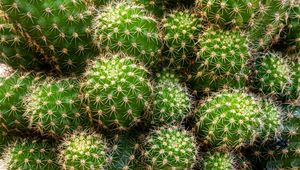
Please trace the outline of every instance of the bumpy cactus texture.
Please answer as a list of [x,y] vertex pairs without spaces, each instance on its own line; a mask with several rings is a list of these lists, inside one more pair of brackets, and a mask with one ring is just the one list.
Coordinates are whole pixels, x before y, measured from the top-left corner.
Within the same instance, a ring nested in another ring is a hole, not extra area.
[[196,0],[196,5],[202,16],[208,20],[216,24],[224,25],[239,26],[246,26],[253,22],[254,19],[257,12],[258,12],[259,8],[260,1],[256,0],[230,0],[226,1],[220,0]]
[[150,98],[152,93],[152,86],[148,78],[149,72],[133,58],[127,56],[122,54],[108,54],[103,56],[92,63],[87,70],[85,75],[85,79],[81,85],[86,105],[85,110],[91,113],[93,118],[97,123],[105,128],[111,128],[121,130],[127,129],[135,123],[140,121],[143,111],[149,107]]
[[32,169],[37,170],[59,170],[58,161],[56,157],[56,149],[54,145],[50,142],[46,140],[24,139],[15,142],[9,147],[8,151],[5,156],[6,158],[6,163],[9,169],[12,170],[20,170],[20,169],[24,170],[28,170]]
[[293,59],[290,60],[291,74],[292,74],[291,79],[292,83],[291,86],[288,87],[287,94],[289,99],[294,100],[300,99],[300,57]]
[[197,153],[197,149],[194,137],[192,136],[186,131],[174,126],[166,126],[158,129],[151,133],[146,140],[145,147],[145,153],[144,151],[145,158],[148,162],[148,168],[153,169],[192,169],[192,168],[196,162]]
[[66,133],[82,127],[88,121],[84,119],[87,117],[81,112],[80,107],[81,102],[79,96],[79,85],[77,80],[71,78],[65,79],[58,79],[58,80],[50,78],[43,81],[37,84],[32,90],[26,98],[25,105],[26,110],[25,115],[30,123],[30,127],[42,134],[52,135],[53,136],[60,136]]
[[162,20],[162,25],[164,34],[164,40],[167,47],[164,54],[170,66],[177,68],[183,67],[190,62],[194,55],[194,46],[196,43],[197,39],[202,27],[201,24],[201,19],[199,18],[188,10],[182,11],[172,11],[172,13],[168,15]]
[[232,156],[228,153],[216,152],[214,153],[208,153],[203,159],[203,166],[205,170],[230,170],[234,169],[233,164],[234,164]]
[[62,73],[82,73],[85,63],[85,61],[95,56],[96,55],[93,46],[91,32],[92,31],[91,27],[92,19],[95,14],[94,9],[88,6],[89,1],[81,0],[61,0],[57,1],[47,0],[42,1],[2,0],[2,9],[7,13],[13,24],[22,31],[28,40],[35,45],[35,49],[43,54],[50,59],[55,69]]
[[66,136],[63,142],[60,147],[60,164],[63,169],[70,170],[90,170],[94,169],[103,170],[106,165],[107,154],[106,156],[107,148],[106,143],[103,139],[102,136],[94,132],[81,131],[81,132],[77,131],[70,135]]
[[213,97],[209,97],[206,101],[201,104],[195,114],[196,120],[195,130],[198,135],[203,143],[210,145],[214,147],[219,147],[236,148],[242,146],[246,142],[253,142],[259,134],[259,129],[261,126],[261,122],[260,117],[261,111],[261,107],[258,101],[253,97],[246,93],[239,91],[227,92],[229,91],[224,91],[214,95]]
[[253,81],[252,85],[253,83],[254,88],[267,95],[281,95],[290,84],[291,82],[291,69],[287,62],[283,57],[278,54],[274,53],[266,53],[268,54],[264,54],[264,56],[257,58],[254,64],[255,70],[254,69]]
[[97,43],[98,47],[103,51],[112,52],[122,52],[135,57],[141,62],[148,66],[151,66],[155,64],[159,61],[162,45],[159,35],[158,23],[154,18],[147,14],[144,8],[133,3],[129,3],[121,2],[123,3],[114,4],[110,5],[103,9],[103,12],[99,13],[94,22],[93,28],[95,32],[94,39]]
[[161,18],[164,14],[164,7],[165,9],[163,2],[163,0],[130,0],[132,1],[139,5],[143,7],[152,14],[156,16],[157,17]]
[[199,44],[200,48],[197,54],[197,58],[192,66],[191,71],[189,76],[193,89],[198,92],[207,93],[223,88],[237,88],[245,86],[246,81],[248,78],[248,73],[247,64],[250,57],[247,45],[247,38],[242,32],[238,31],[223,31],[218,29],[210,28],[202,34],[199,38]]
[[38,81],[42,76],[37,74],[31,73],[26,73],[13,72],[9,76],[4,78],[2,76],[0,79],[0,102],[1,100],[0,107],[0,131],[13,132],[11,131],[18,132],[27,130],[28,125],[28,121],[26,119],[23,115],[25,109],[23,105],[24,97],[29,91],[32,85]]
[[289,28],[288,30],[286,39],[289,46],[288,51],[290,51],[292,53],[299,53],[300,51],[300,2],[296,0],[291,0],[292,3],[291,6],[292,9],[289,11],[288,28]]
[[191,107],[191,99],[189,98],[189,94],[186,87],[180,83],[178,76],[173,73],[166,71],[157,74],[155,89],[154,91],[155,95],[153,105],[153,110],[151,115],[152,117],[152,122],[155,124],[162,124],[181,123],[182,121],[189,112]]

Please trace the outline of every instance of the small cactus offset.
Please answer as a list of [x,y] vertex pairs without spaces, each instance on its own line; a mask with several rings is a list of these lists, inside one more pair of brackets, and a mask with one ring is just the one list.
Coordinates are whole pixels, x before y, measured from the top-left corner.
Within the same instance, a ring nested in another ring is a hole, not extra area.
[[147,166],[148,169],[184,169],[182,170],[192,169],[196,162],[197,154],[197,148],[194,137],[187,131],[181,129],[181,128],[174,126],[164,126],[152,132],[146,139],[144,155],[148,165]]
[[66,170],[93,170],[95,169],[99,170],[103,170],[107,163],[107,147],[106,143],[102,137],[102,136],[94,132],[82,131],[78,131],[66,136],[64,139],[64,141],[59,148],[60,148],[60,152],[59,161],[62,168]]
[[204,157],[202,162],[204,170],[230,170],[234,169],[234,159],[233,159],[231,154],[226,152],[217,152],[213,153],[206,153],[208,154]]
[[155,97],[154,98],[152,115],[152,122],[157,125],[162,124],[181,123],[183,119],[187,116],[191,108],[191,100],[188,92],[186,87],[179,82],[179,77],[176,75],[167,71],[163,71],[162,73],[157,73],[157,81],[154,92]]
[[56,155],[56,149],[55,144],[52,144],[52,142],[48,140],[36,139],[20,139],[15,142],[9,147],[5,156],[5,158],[8,169],[13,170],[58,170],[60,169]]
[[191,67],[189,78],[193,89],[197,92],[204,93],[209,93],[224,88],[240,88],[245,86],[248,78],[248,70],[247,65],[250,58],[247,43],[247,39],[244,33],[237,31],[226,31],[210,28],[202,34],[199,38],[199,44],[200,48],[195,61]]
[[181,68],[185,66],[190,63],[194,55],[194,46],[196,42],[202,28],[201,23],[202,20],[199,18],[189,10],[180,11],[176,10],[173,11],[162,20],[162,25],[164,34],[164,40],[167,47],[165,51],[166,60],[168,61],[170,66],[177,68]]
[[24,98],[36,82],[43,77],[39,74],[32,73],[22,73],[16,71],[12,73],[7,77],[3,78],[2,76],[0,79],[0,131],[13,132],[23,132],[28,130],[28,122],[23,115],[25,109],[23,105]]
[[158,23],[155,18],[148,15],[145,9],[141,6],[128,2],[129,3],[123,2],[119,3],[113,3],[105,7],[99,14],[94,21],[93,30],[94,28],[94,40],[97,44],[101,51],[106,52],[120,52],[136,57],[138,61],[143,63],[148,66],[152,66],[158,63],[160,56],[162,45],[161,39],[159,35]]
[[43,81],[37,84],[28,95],[25,100],[25,117],[29,120],[31,128],[39,132],[43,135],[50,135],[56,137],[62,136],[66,133],[82,127],[89,121],[84,118],[88,118],[81,111],[80,106],[81,102],[79,94],[79,86],[78,82],[74,78],[62,79],[55,80],[57,79],[50,78]]
[[105,128],[121,130],[125,130],[141,120],[142,114],[146,109],[149,109],[152,92],[152,86],[149,79],[149,72],[133,58],[123,54],[107,54],[102,56],[92,63],[87,70],[85,77],[81,85],[86,106],[85,107],[86,112],[89,112],[95,122]]
[[290,86],[291,80],[291,69],[287,62],[281,55],[274,53],[269,53],[265,54],[261,57],[257,58],[254,64],[254,71],[252,79],[252,83],[254,88],[266,95],[282,95],[288,86]]
[[90,0],[61,0],[53,2],[52,0],[35,1],[7,0],[3,0],[1,6],[17,29],[21,30],[26,38],[31,40],[37,51],[42,53],[50,59],[53,66],[60,73],[66,73],[70,74],[79,73],[83,71],[85,65],[85,61],[96,56],[97,49],[95,50],[92,39],[92,28],[91,30],[92,19],[95,14],[95,9],[90,6]]

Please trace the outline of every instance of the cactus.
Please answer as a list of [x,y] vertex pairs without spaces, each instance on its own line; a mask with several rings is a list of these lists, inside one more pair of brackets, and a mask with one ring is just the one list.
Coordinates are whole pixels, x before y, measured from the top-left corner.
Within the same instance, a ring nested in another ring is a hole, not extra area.
[[134,123],[139,122],[143,111],[149,107],[152,93],[152,86],[148,78],[149,74],[147,70],[141,65],[137,63],[135,59],[123,54],[107,54],[91,63],[85,75],[85,79],[81,85],[82,87],[82,91],[86,104],[85,108],[86,112],[91,113],[93,119],[100,125],[105,128],[109,128],[119,130],[125,130],[132,126]]
[[254,88],[266,95],[276,95],[278,96],[283,94],[283,93],[290,84],[291,82],[291,70],[286,60],[283,58],[278,54],[269,52],[269,53],[264,54],[262,57],[258,57],[255,62],[254,65],[255,68],[253,78],[252,76],[253,81],[252,83]]
[[131,55],[137,58],[137,60],[143,63],[148,66],[151,66],[155,64],[159,61],[162,45],[161,40],[158,34],[158,30],[159,32],[157,21],[152,17],[147,14],[144,8],[133,3],[129,3],[121,2],[122,3],[112,4],[107,6],[96,18],[94,22],[93,28],[95,32],[94,39],[97,43],[98,47],[103,51],[114,52],[122,52],[126,54]]
[[78,131],[66,136],[63,143],[59,146],[60,150],[59,162],[63,169],[69,170],[82,169],[82,170],[103,169],[106,165],[107,153],[107,148],[106,143],[103,139],[102,136],[94,132],[82,131],[78,132]]
[[211,28],[206,31],[200,36],[199,41],[200,48],[195,61],[191,67],[191,71],[189,77],[192,87],[196,92],[208,93],[223,88],[230,88],[228,87],[237,88],[244,87],[247,79],[248,79],[248,70],[246,66],[250,58],[249,53],[247,46],[247,40],[243,32],[237,31],[224,31],[212,28]]
[[201,19],[199,18],[188,10],[180,11],[174,11],[165,17],[162,21],[162,25],[164,34],[164,40],[167,47],[165,52],[166,58],[170,65],[176,68],[180,68],[185,66],[186,64],[190,63],[193,56],[194,47],[196,43],[196,39],[198,36],[202,28],[201,23]]
[[42,170],[59,170],[58,162],[56,156],[56,151],[55,144],[47,140],[25,139],[20,139],[15,142],[9,147],[7,152],[5,156],[5,158],[8,169],[13,170],[27,169]]
[[61,73],[70,73],[68,74],[81,73],[83,70],[85,65],[85,61],[95,56],[97,51],[93,46],[91,32],[92,31],[91,27],[92,19],[95,13],[93,8],[89,6],[89,0],[64,0],[53,2],[52,0],[34,1],[10,0],[2,0],[2,8],[8,15],[14,25],[23,32],[26,39],[30,39],[35,46],[35,49],[43,54],[50,59],[55,69]]
[[196,0],[163,0],[163,2],[166,7],[166,8],[171,10],[175,8],[188,8],[194,5],[194,1]]
[[164,8],[165,8],[163,4],[163,0],[131,0],[137,4],[142,6],[148,11],[157,17],[160,18],[164,15]]
[[289,45],[288,51],[292,53],[299,53],[300,51],[300,2],[295,0],[291,0],[291,2],[294,2],[291,5],[291,9],[289,10],[288,29],[286,40]]
[[[259,137],[265,138],[263,137],[267,136],[262,134],[274,135],[274,134],[279,126],[278,114],[272,112],[273,109],[262,105],[259,100],[240,90],[235,90],[227,91],[225,90],[210,97],[208,97],[195,112],[196,122],[194,129],[204,145],[208,145],[219,148],[238,148],[245,145],[247,143],[252,143]],[[263,126],[263,122],[266,122],[266,129],[261,129]]]
[[291,86],[288,87],[287,92],[287,98],[291,100],[296,100],[296,101],[300,99],[300,57],[292,59],[291,59],[289,63],[290,63],[291,71],[291,79],[292,83]]
[[230,0],[226,1],[220,0],[196,0],[196,7],[199,9],[200,13],[204,18],[210,22],[224,26],[225,25],[233,26],[237,26],[241,27],[246,26],[253,22],[255,15],[258,11],[259,9],[259,5],[260,1],[256,0]]
[[2,157],[2,155],[5,150],[5,147],[6,149],[8,145],[14,140],[13,136],[5,132],[1,132],[0,135],[0,160]]
[[191,103],[188,92],[185,86],[184,86],[179,83],[179,79],[175,74],[165,71],[161,72],[157,74],[157,83],[154,91],[155,95],[154,99],[152,115],[152,122],[157,125],[162,124],[181,123],[183,119],[189,112],[191,107]]
[[0,61],[10,66],[15,69],[27,70],[34,69],[41,69],[41,61],[42,61],[41,57],[30,49],[30,45],[26,43],[26,41],[21,35],[17,33],[15,28],[3,17],[0,16]]
[[205,170],[230,170],[234,169],[234,161],[231,154],[224,152],[216,152],[214,153],[207,153],[205,157],[203,159],[203,166]]
[[85,117],[81,111],[80,107],[81,101],[79,95],[79,85],[77,81],[73,78],[63,79],[58,80],[50,78],[37,84],[28,95],[25,100],[25,109],[26,107],[25,115],[30,123],[30,127],[42,134],[50,135],[54,137],[58,137],[63,135],[64,133],[72,131],[85,125],[86,122]]
[[41,78],[41,74],[29,73],[23,73],[15,71],[5,78],[1,77],[0,80],[0,97],[1,101],[0,108],[0,130],[8,132],[15,132],[26,131],[28,126],[28,122],[23,115],[25,109],[23,105],[23,100],[25,96],[31,88],[31,86],[37,82]]
[[194,137],[186,131],[178,127],[174,126],[164,126],[166,127],[161,127],[150,134],[146,139],[144,155],[147,161],[149,169],[192,169],[192,168],[196,162],[197,149]]

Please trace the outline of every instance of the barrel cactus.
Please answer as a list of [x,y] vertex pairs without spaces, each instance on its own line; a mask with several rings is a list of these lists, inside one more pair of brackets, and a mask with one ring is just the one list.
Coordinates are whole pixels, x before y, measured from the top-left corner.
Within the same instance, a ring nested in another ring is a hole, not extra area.
[[143,63],[148,66],[152,66],[156,64],[160,60],[160,56],[162,45],[161,39],[159,35],[158,23],[155,18],[147,14],[147,13],[143,7],[129,2],[123,2],[119,3],[114,3],[109,5],[105,7],[101,13],[95,18],[93,27],[94,31],[94,40],[97,44],[101,51],[108,52],[122,52],[128,55],[131,55],[137,58],[137,60]]
[[123,130],[127,129],[140,120],[143,112],[147,109],[149,109],[152,92],[152,86],[149,79],[149,72],[133,58],[123,54],[107,54],[102,56],[90,64],[85,75],[85,80],[81,83],[82,91],[86,105],[85,109],[91,116],[96,123],[105,128]]

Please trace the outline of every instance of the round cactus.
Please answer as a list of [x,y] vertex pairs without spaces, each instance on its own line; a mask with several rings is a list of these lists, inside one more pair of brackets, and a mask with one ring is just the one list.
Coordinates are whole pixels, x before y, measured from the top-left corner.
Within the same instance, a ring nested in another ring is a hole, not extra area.
[[152,91],[152,86],[148,78],[149,74],[147,70],[141,65],[140,65],[132,58],[122,54],[108,54],[103,56],[92,63],[85,74],[85,79],[81,85],[82,87],[82,91],[86,104],[85,108],[86,112],[91,113],[93,119],[100,125],[105,128],[109,128],[121,130],[127,129],[140,120],[143,111],[149,107]]
[[208,153],[203,159],[203,165],[205,170],[230,170],[234,169],[234,162],[232,157],[231,154],[227,153],[217,152],[213,153]]
[[162,44],[160,38],[158,34],[159,31],[157,21],[152,17],[147,14],[144,8],[133,3],[124,3],[112,4],[103,9],[103,11],[96,17],[93,28],[95,32],[94,39],[98,46],[102,51],[115,52],[122,52],[135,57],[141,62],[148,66],[151,66],[155,64],[159,61],[159,56],[161,52]]
[[286,89],[291,82],[291,70],[287,62],[279,55],[275,53],[268,53],[261,57],[257,58],[254,64],[255,69],[254,71],[253,80],[253,84],[254,88],[267,95],[281,95]]
[[291,8],[289,11],[288,28],[287,37],[286,39],[289,45],[288,51],[292,53],[299,53],[300,51],[300,23],[300,2],[295,0],[291,0],[291,2],[294,2],[291,4]]
[[183,67],[190,62],[193,57],[194,47],[196,43],[196,40],[199,34],[202,27],[201,24],[201,20],[196,15],[192,14],[188,9],[184,11],[174,11],[170,14],[165,17],[162,21],[162,25],[164,34],[164,40],[167,47],[166,52],[166,59],[169,63],[169,65],[179,68]]
[[287,98],[291,100],[299,100],[300,98],[300,57],[293,59],[290,60],[290,65],[292,73],[291,78],[292,82],[291,86],[288,87],[287,92]]
[[23,170],[27,169],[42,170],[59,170],[58,161],[56,157],[56,151],[55,144],[54,144],[47,140],[40,140],[24,139],[20,139],[22,140],[18,140],[10,146],[5,156],[7,158],[5,158],[8,169],[13,170],[18,170],[22,169]]
[[83,170],[102,169],[106,166],[107,157],[106,153],[107,148],[106,143],[99,134],[92,132],[80,131],[82,132],[75,132],[65,137],[64,141],[59,148],[60,148],[60,152],[59,161],[63,169],[68,170],[74,170],[79,169]]
[[248,25],[253,22],[256,13],[258,12],[259,8],[260,1],[258,0],[230,0],[226,1],[222,0],[196,0],[196,5],[200,12],[202,16],[208,20],[210,22],[214,22],[212,23],[223,25],[240,26],[244,26]]
[[14,25],[23,32],[26,39],[31,40],[34,45],[36,50],[44,54],[48,58],[50,59],[55,69],[61,73],[67,73],[71,74],[76,73],[81,73],[84,69],[85,61],[96,56],[97,51],[93,44],[91,33],[92,31],[91,27],[93,15],[96,13],[94,8],[90,7],[87,0],[61,0],[54,2],[51,0],[36,1],[8,0],[1,1],[3,10],[6,12]]
[[158,124],[163,124],[178,123],[182,122],[183,118],[189,113],[191,106],[191,102],[186,87],[180,84],[179,79],[175,74],[166,71],[157,74],[157,83],[154,91],[155,95],[154,99],[152,115],[152,119],[153,123]]
[[131,0],[134,2],[143,7],[148,11],[157,17],[161,18],[162,17],[164,13],[164,9],[163,0]]
[[200,108],[196,110],[195,115],[197,123],[194,128],[204,145],[210,145],[214,147],[229,148],[237,148],[244,145],[246,141],[247,142],[253,142],[258,137],[260,132],[259,128],[262,126],[260,117],[261,115],[261,107],[258,101],[253,97],[248,94],[241,91],[235,90],[237,91],[223,91],[209,98],[204,102],[200,106]]
[[28,126],[28,122],[23,115],[25,109],[23,105],[23,101],[25,96],[30,90],[32,85],[42,78],[40,74],[28,73],[22,73],[16,71],[6,77],[0,77],[0,102],[1,100],[0,109],[0,131],[4,131],[9,132],[13,131],[15,132],[26,131]]
[[237,88],[245,86],[246,81],[248,78],[248,70],[246,66],[250,57],[247,45],[247,40],[245,36],[242,32],[236,31],[226,31],[218,30],[210,28],[201,35],[199,41],[200,48],[197,54],[197,58],[191,67],[191,72],[189,76],[193,89],[198,92],[207,93],[223,88],[228,88],[230,87]]
[[72,78],[55,80],[50,78],[37,84],[28,95],[25,100],[25,109],[26,107],[25,115],[30,123],[30,127],[36,130],[42,134],[48,134],[55,137],[61,136],[65,133],[81,127],[86,123],[85,116],[81,113],[80,107],[81,101],[79,95],[79,85],[77,81]]
[[166,126],[158,129],[151,133],[146,140],[144,156],[148,162],[148,168],[151,169],[192,169],[192,168],[196,162],[197,149],[194,137],[187,132],[178,127],[172,126]]

